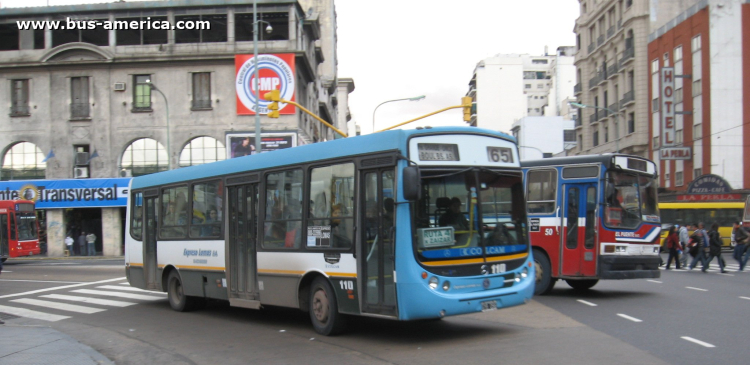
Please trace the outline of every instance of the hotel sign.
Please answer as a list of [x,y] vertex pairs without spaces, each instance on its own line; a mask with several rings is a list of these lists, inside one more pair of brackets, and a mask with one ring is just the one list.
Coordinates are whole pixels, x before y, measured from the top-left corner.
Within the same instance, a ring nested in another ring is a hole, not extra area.
[[674,89],[675,85],[674,78],[674,68],[670,67],[665,67],[661,69],[661,93],[660,97],[661,105],[661,147],[673,147],[675,144],[675,122],[674,99]]
[[690,160],[692,157],[692,152],[691,147],[664,147],[666,148],[661,148],[659,152],[661,160]]

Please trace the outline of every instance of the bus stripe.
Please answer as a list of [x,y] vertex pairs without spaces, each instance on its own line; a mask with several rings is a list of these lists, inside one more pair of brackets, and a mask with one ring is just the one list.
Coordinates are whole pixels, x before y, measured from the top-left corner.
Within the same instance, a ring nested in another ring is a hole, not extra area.
[[[455,260],[424,262],[422,263],[426,266],[448,266],[469,264],[476,263],[483,263],[485,262],[483,258],[477,258],[473,259]],[[522,254],[499,257],[491,257],[487,258],[487,262],[509,261],[512,260],[527,257],[529,253],[524,253]]]
[[[305,274],[305,271],[289,270],[262,269],[258,269],[258,273],[263,274],[284,274],[297,275],[301,275]],[[325,272],[326,276],[337,277],[347,277],[356,278],[358,274],[354,273],[349,273],[329,272]]]
[[[199,266],[177,265],[173,265],[179,269],[192,269],[196,270],[215,271],[225,271],[225,267],[213,267]],[[163,269],[167,265],[161,264],[157,266],[160,268]]]

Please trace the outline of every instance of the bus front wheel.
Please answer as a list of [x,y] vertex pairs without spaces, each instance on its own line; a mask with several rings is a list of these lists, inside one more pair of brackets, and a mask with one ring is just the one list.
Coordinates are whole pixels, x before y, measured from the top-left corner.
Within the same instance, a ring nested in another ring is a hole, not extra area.
[[344,318],[338,311],[337,303],[334,291],[328,281],[322,277],[317,277],[312,283],[310,292],[309,311],[312,323],[315,331],[323,335],[334,335],[340,333],[344,328]]
[[202,298],[191,297],[184,294],[183,285],[179,274],[175,269],[168,275],[168,286],[167,290],[168,294],[168,298],[171,308],[176,311],[183,312],[192,310],[199,306]]
[[566,280],[567,284],[572,288],[575,290],[586,290],[591,288],[597,284],[598,283],[598,279],[587,279],[583,280]]
[[551,266],[549,260],[545,254],[538,250],[534,250],[534,255],[536,279],[534,295],[543,295],[552,290],[557,280],[551,277]]

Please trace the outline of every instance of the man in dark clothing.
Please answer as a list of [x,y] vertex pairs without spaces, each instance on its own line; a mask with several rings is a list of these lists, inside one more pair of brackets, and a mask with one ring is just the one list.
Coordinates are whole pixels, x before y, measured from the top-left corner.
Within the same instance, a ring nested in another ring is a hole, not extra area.
[[86,234],[83,230],[80,235],[77,240],[77,241],[79,248],[80,255],[85,256],[86,256],[87,241],[86,240]]
[[725,266],[726,265],[721,253],[723,242],[718,231],[719,226],[718,223],[713,223],[711,229],[708,233],[709,241],[709,254],[708,258],[704,261],[703,271],[705,272],[708,268],[710,263],[714,257],[716,257],[720,267],[721,273],[726,273]]
[[690,264],[689,269],[691,270],[697,266],[699,261],[705,267],[706,255],[707,257],[705,250],[707,250],[709,246],[708,238],[707,233],[704,229],[703,223],[695,223],[691,225],[694,230],[693,234],[691,237],[696,243],[698,247],[698,252]]
[[455,230],[459,231],[468,230],[469,228],[469,224],[464,215],[461,211],[461,200],[457,197],[453,197],[448,211],[443,214],[439,219],[438,222],[440,226],[453,226]]
[[744,252],[745,253],[748,241],[749,236],[748,235],[741,226],[739,221],[735,221],[733,224],[733,238],[735,242],[735,247],[734,251],[733,256],[738,262],[740,267],[739,270],[743,272],[744,266],[742,260]]

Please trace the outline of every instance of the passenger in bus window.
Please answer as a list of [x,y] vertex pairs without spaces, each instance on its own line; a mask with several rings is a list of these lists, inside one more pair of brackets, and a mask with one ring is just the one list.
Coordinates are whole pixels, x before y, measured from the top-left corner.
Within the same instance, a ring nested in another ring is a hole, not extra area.
[[344,214],[342,204],[337,204],[332,207],[331,214],[331,242],[332,240],[331,247],[349,247],[351,244],[351,240],[348,236],[345,224],[344,225],[341,218]]
[[219,221],[218,216],[216,209],[210,209],[204,222],[201,228],[201,236],[205,237],[212,236],[216,236],[220,235],[220,226],[218,225]]
[[468,230],[469,228],[469,224],[465,216],[461,211],[461,200],[457,197],[453,197],[448,211],[441,216],[438,221],[440,226],[453,226],[455,230],[459,231]]

